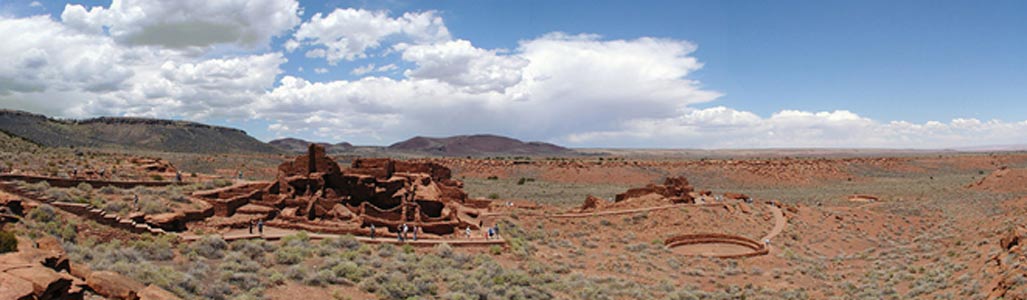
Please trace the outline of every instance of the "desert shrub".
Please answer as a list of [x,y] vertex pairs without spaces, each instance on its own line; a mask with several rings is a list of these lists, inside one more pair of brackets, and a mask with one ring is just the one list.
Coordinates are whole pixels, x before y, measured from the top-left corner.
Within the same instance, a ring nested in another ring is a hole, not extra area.
[[219,188],[226,187],[232,185],[232,181],[227,179],[222,179],[218,178],[220,179],[214,179],[212,182],[215,188]]
[[296,265],[298,266],[293,266],[287,269],[285,274],[286,278],[288,278],[297,281],[304,281],[307,276],[305,267]]
[[488,196],[489,199],[495,200],[500,198],[500,195],[497,193],[490,193]]
[[228,244],[219,236],[205,236],[192,244],[190,248],[190,251],[200,256],[210,259],[219,259],[224,257],[224,250],[228,249]]
[[496,245],[492,245],[491,247],[490,245],[489,252],[493,255],[498,255],[502,254],[502,249],[500,246]]
[[[326,266],[336,277],[343,278],[353,282],[358,282],[366,276],[368,272],[352,261],[339,261],[338,260],[329,262]],[[342,283],[342,281],[336,280],[331,283]]]
[[275,251],[278,248],[274,245],[264,240],[238,240],[231,243],[231,250],[241,253],[250,259],[262,263],[264,262],[266,253]]
[[415,250],[413,246],[409,244],[405,244],[400,248],[402,248],[402,252],[406,254],[411,254],[415,252]]
[[150,201],[141,201],[140,205],[143,212],[147,214],[157,214],[166,212],[170,212],[171,210],[170,208],[160,203],[159,201],[152,200]]
[[275,260],[278,264],[293,265],[299,263],[310,256],[310,251],[307,247],[293,246],[287,246],[289,245],[278,248],[274,253]]
[[85,182],[84,182],[77,184],[76,189],[77,189],[83,192],[88,193],[92,192],[93,188],[91,185]]
[[72,196],[68,191],[61,189],[51,189],[46,192],[47,197],[54,201],[65,202],[71,202],[75,201],[75,197]]
[[154,174],[150,176],[153,181],[163,181],[164,179],[164,177],[158,174]]
[[451,258],[453,255],[453,248],[447,243],[443,243],[435,246],[435,251],[438,256],[444,258]]
[[378,256],[385,258],[391,257],[395,255],[396,250],[394,245],[390,244],[384,244],[384,243],[379,245],[377,252]]
[[242,253],[240,252],[229,252],[224,258],[220,266],[222,270],[234,273],[255,273],[261,270],[262,266]]
[[0,253],[14,252],[17,251],[17,240],[14,234],[10,232],[4,231],[0,231]]
[[54,221],[57,219],[57,213],[54,207],[47,204],[44,204],[36,208],[31,211],[28,216],[31,220],[44,223]]
[[174,250],[171,244],[172,235],[165,235],[167,236],[162,236],[146,238],[130,242],[130,246],[138,250],[143,256],[145,258],[149,260],[166,261],[174,258]]
[[99,192],[106,195],[112,195],[117,193],[118,191],[115,187],[108,185],[106,185],[99,189]]
[[249,291],[264,286],[256,273],[256,271],[250,272],[243,272],[231,271],[222,273],[222,279],[231,285],[237,287],[241,291]]
[[522,177],[517,181],[517,185],[524,185],[526,181],[526,178]]
[[114,212],[112,213],[122,214],[129,210],[129,206],[127,203],[120,201],[111,201],[107,202],[103,209],[108,212]]
[[232,291],[231,287],[228,283],[221,281],[214,281],[205,284],[203,288],[201,296],[207,299],[227,299],[227,296],[231,295]]
[[40,181],[40,182],[29,184],[22,182],[21,183],[23,187],[29,191],[37,193],[49,190],[51,189],[51,187],[47,181]]
[[332,249],[340,249],[355,250],[360,247],[361,243],[352,235],[349,234],[334,238],[330,238],[322,240],[321,244],[326,247]]

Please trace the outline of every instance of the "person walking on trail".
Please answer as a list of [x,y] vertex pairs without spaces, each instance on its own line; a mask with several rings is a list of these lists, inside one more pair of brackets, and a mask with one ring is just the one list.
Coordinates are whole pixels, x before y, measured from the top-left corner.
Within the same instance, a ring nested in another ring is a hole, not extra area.
[[499,235],[499,225],[497,222],[493,227],[493,232],[494,234],[498,239]]
[[490,227],[488,227],[486,231],[486,235],[485,238],[486,240],[490,240],[493,234],[492,228]]
[[412,233],[412,237],[413,241],[417,241],[418,239],[418,234],[419,226],[414,226],[413,229]]
[[375,226],[376,225],[372,224],[370,226],[370,239],[375,239]]
[[72,176],[73,178],[77,178],[78,169],[76,166],[74,169],[73,167]]
[[248,230],[249,234],[251,234],[253,233],[254,221],[252,220],[251,219],[248,223]]
[[398,242],[403,242],[402,227],[402,225],[398,225],[397,228],[397,238]]
[[240,171],[238,171],[237,175],[237,179],[242,180],[243,178],[243,173],[240,169]]
[[264,224],[262,219],[260,220],[259,220],[257,224],[258,226],[258,230],[259,234],[263,235],[263,228]]
[[770,239],[764,239],[765,246],[768,248],[770,247]]
[[465,234],[467,239],[470,239],[471,237],[471,229],[468,225],[468,227],[466,227]]
[[133,206],[135,210],[138,210],[139,208],[139,198],[138,194],[134,194]]
[[182,181],[182,177],[180,172],[176,171],[175,180],[177,183],[181,183]]

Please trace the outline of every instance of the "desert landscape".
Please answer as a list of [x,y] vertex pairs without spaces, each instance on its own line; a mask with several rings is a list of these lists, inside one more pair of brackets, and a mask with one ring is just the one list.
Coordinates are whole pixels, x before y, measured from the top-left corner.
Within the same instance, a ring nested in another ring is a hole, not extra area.
[[614,300],[659,299],[678,300],[825,299],[1027,300],[1027,10],[1027,1],[809,1],[643,0],[639,1],[183,0],[0,0],[0,300],[101,299],[332,300]]
[[[467,137],[447,151],[476,152],[468,156],[440,155],[433,150],[345,149],[326,152],[326,145],[298,140],[267,153],[213,153],[154,151],[129,143],[118,146],[51,146],[6,132],[2,140],[3,253],[0,258],[3,299],[248,299],[291,299],[300,294],[333,299],[742,299],[1025,299],[1023,241],[1027,236],[1023,215],[1027,208],[1027,153],[1007,152],[815,153],[768,150],[703,157],[683,152],[671,155],[575,150],[506,154],[485,151],[497,137]],[[139,122],[137,130],[151,130],[154,122]]]

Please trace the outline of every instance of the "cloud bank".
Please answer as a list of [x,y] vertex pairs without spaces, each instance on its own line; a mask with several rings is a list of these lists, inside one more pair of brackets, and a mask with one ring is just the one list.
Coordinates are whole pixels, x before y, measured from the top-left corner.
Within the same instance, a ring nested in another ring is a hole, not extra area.
[[[119,115],[179,118],[218,123],[227,120],[255,120],[275,135],[383,145],[415,135],[494,133],[577,146],[733,148],[766,147],[849,147],[936,148],[1015,143],[1027,139],[1027,123],[965,118],[920,123],[874,120],[849,111],[810,112],[784,109],[767,117],[715,104],[722,92],[708,89],[692,75],[704,66],[693,54],[698,46],[688,41],[650,37],[611,40],[595,34],[554,33],[523,39],[510,49],[486,49],[451,34],[439,12],[431,11],[401,13],[347,8],[300,18],[302,8],[293,0],[227,1],[125,1],[114,1],[108,8],[66,5],[59,21],[47,16],[0,17],[0,35],[8,42],[0,44],[0,68],[0,106],[68,117]],[[283,70],[284,63],[299,56],[319,63],[308,68],[320,76],[338,72],[353,77],[349,80],[312,80]],[[348,69],[333,67],[344,61],[359,65]]]

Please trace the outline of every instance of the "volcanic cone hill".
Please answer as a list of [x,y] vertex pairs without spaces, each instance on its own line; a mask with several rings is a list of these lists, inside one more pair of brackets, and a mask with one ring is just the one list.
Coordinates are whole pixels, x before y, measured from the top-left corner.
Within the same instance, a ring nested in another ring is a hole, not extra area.
[[388,150],[404,151],[447,156],[482,156],[502,154],[507,155],[567,155],[574,154],[573,150],[552,144],[540,142],[525,142],[512,138],[494,135],[486,135],[464,135],[440,138],[424,137],[419,136],[387,146]]
[[326,153],[339,153],[348,151],[353,149],[353,145],[346,142],[342,142],[334,144],[313,142],[295,138],[283,138],[270,141],[269,144],[282,151],[290,153],[305,153],[308,149],[308,145],[313,144],[319,145],[325,148]]

